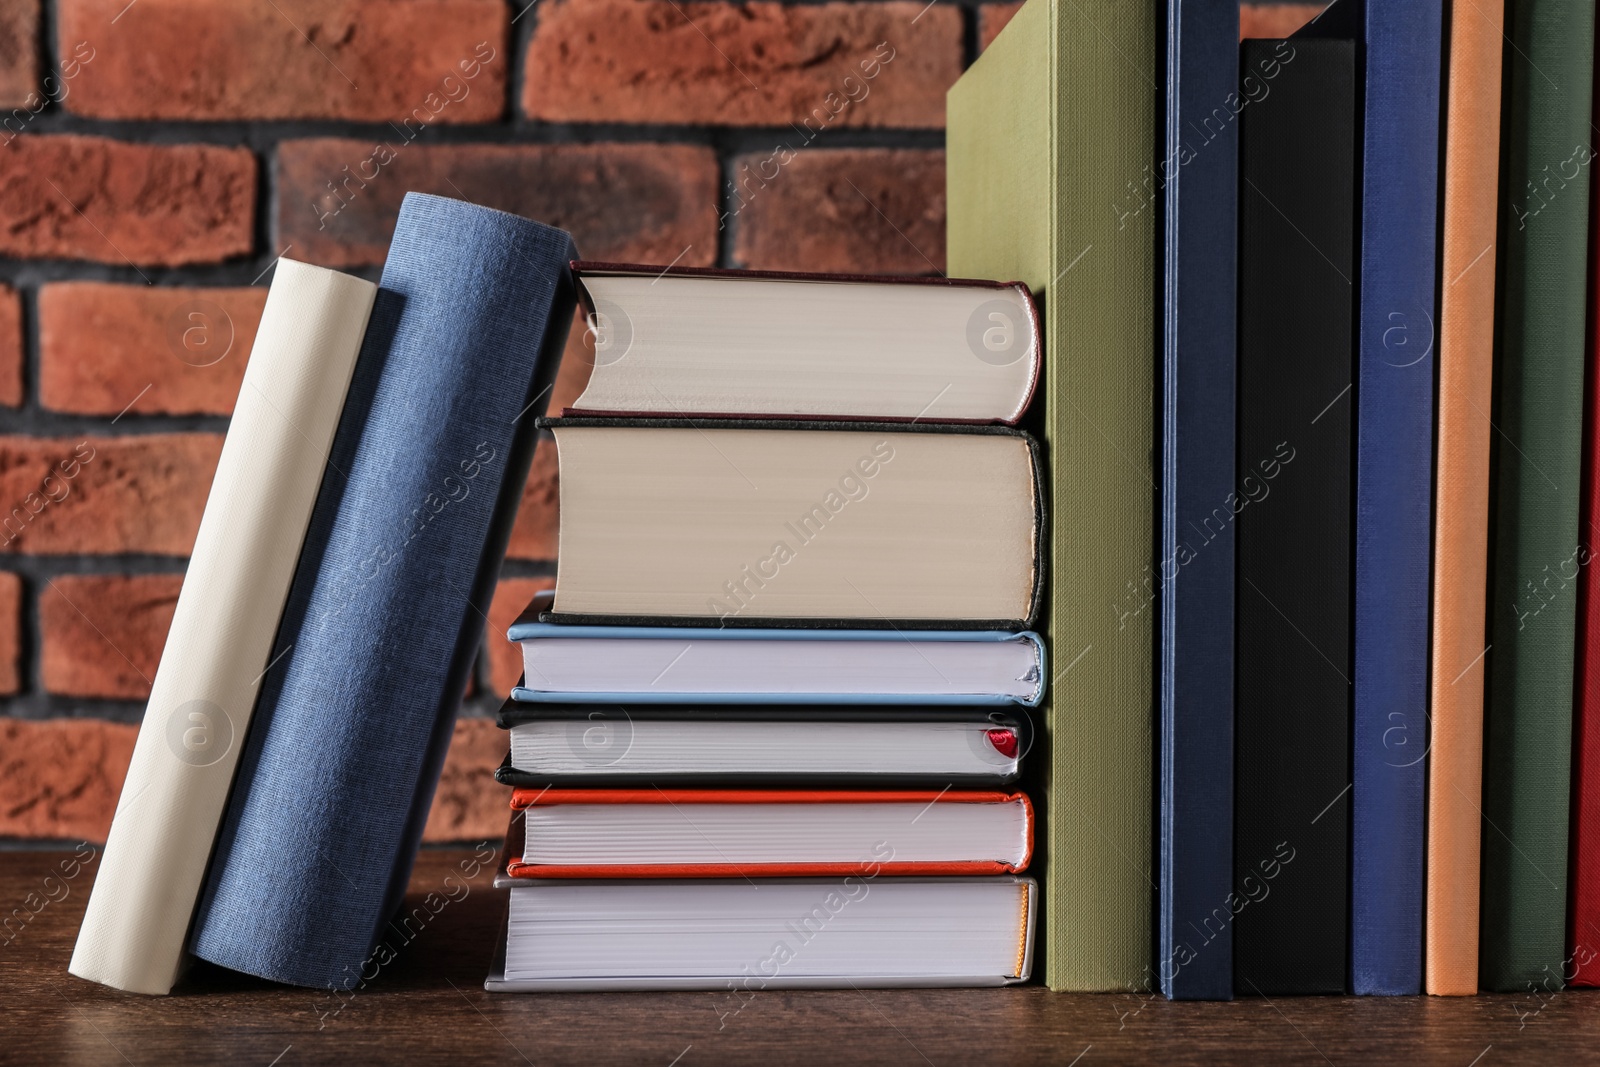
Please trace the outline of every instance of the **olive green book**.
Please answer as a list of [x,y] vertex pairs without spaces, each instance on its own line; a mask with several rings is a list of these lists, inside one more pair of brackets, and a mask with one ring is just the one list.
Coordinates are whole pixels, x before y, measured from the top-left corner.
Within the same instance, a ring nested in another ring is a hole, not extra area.
[[1156,206],[1161,193],[1157,162],[1160,103],[1157,82],[1165,5],[1111,0],[1029,0],[947,96],[948,269],[952,276],[1024,281],[1043,298],[1046,345],[1043,429],[1050,501],[1047,627],[1051,676],[1042,713],[1044,743],[1032,756],[1047,767],[1039,801],[1044,815],[1044,973],[1051,989],[1081,991],[1143,990],[1152,987],[1153,620],[1160,581],[1154,562],[1153,408],[1158,316]]
[[1595,0],[1512,0],[1506,10],[1500,237],[1500,306],[1495,398],[1490,608],[1484,743],[1480,984],[1485,989],[1521,992],[1559,988],[1568,970],[1565,938],[1576,604],[1579,545],[1592,543],[1592,535],[1579,531],[1590,187],[1595,134],[1590,126]]

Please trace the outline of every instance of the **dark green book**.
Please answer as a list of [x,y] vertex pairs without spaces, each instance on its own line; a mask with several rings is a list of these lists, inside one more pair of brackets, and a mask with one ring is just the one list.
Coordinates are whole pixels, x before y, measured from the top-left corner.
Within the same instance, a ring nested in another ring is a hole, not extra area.
[[1594,0],[1513,0],[1507,8],[1503,134],[1500,307],[1493,471],[1490,637],[1484,750],[1480,985],[1508,992],[1560,986],[1564,956],[1576,597],[1575,550],[1578,540],[1586,314]]

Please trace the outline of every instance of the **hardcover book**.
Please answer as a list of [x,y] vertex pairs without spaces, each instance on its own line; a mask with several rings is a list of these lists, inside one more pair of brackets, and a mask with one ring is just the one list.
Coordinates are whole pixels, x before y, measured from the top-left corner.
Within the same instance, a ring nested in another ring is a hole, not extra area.
[[1014,424],[1026,410],[1037,380],[1041,356],[1039,314],[1025,285],[943,278],[894,278],[578,262],[573,265],[596,344],[594,368],[585,390],[567,414],[894,420]]
[[1471,995],[1478,990],[1479,875],[1488,555],[1491,428],[1500,122],[1504,0],[1477,0],[1453,6],[1450,31],[1445,141],[1440,298],[1437,475],[1435,515],[1428,812],[1425,983],[1430,994]]
[[1281,64],[1268,92],[1241,115],[1238,445],[1245,503],[1237,518],[1238,560],[1234,887],[1209,924],[1187,941],[1187,953],[1164,966],[1180,965],[1232,932],[1236,992],[1242,996],[1344,992],[1349,915],[1351,474],[1356,149],[1356,50],[1352,40],[1245,40],[1242,69],[1259,72],[1268,60]]
[[1021,630],[1033,620],[1043,587],[1039,551],[1044,521],[1040,472],[1032,439],[1018,431],[995,427],[957,428],[902,424],[623,419],[550,419],[560,460],[561,543],[554,603],[547,622],[752,627]]
[[1580,541],[1579,519],[1590,218],[1588,168],[1592,159],[1591,95],[1595,25],[1593,3],[1582,0],[1511,0],[1506,5],[1505,106],[1502,135],[1501,297],[1497,359],[1491,590],[1484,746],[1480,985],[1488,990],[1521,992],[1558,986],[1570,969],[1566,945],[1568,849],[1577,592],[1573,578]]
[[507,892],[507,919],[485,989],[492,992],[707,990],[727,994],[726,1011],[735,1013],[757,992],[782,989],[1001,986],[1025,981],[1031,976],[1037,889],[1032,879],[1011,877],[881,878],[870,861],[846,878],[766,880],[757,889],[747,880],[668,880],[543,881],[502,877],[494,884]]
[[1437,0],[1338,0],[1296,36],[1350,37],[1362,44],[1358,314],[1353,699],[1353,819],[1351,849],[1351,979],[1356,994],[1416,994],[1422,989],[1429,622],[1438,171],[1437,154],[1443,5]]
[[516,878],[754,878],[850,875],[870,861],[881,875],[1013,874],[1026,869],[1032,852],[1032,808],[1025,794],[959,791],[833,791],[641,788],[563,789],[515,789],[510,806],[520,814],[521,846],[510,851],[506,872]]
[[[372,317],[290,592],[194,924],[191,950],[212,963],[289,984],[350,989],[404,893],[531,458],[535,420],[554,374],[576,302],[568,266],[574,252],[568,234],[515,216],[452,200],[412,193],[403,202]],[[373,802],[373,782],[383,783],[382,802]]]
[[117,808],[69,968],[74,975],[131,992],[169,993],[184,962],[184,945],[211,853],[291,584],[377,289],[358,277],[279,258]]
[[1015,784],[1032,741],[1030,718],[1023,712],[981,708],[798,706],[528,704],[512,700],[503,705],[497,721],[510,734],[510,753],[495,775],[502,784],[527,788],[625,785],[636,782],[665,787],[875,786],[948,788]]
[[524,679],[511,693],[516,700],[532,702],[671,704],[686,701],[717,704],[756,702],[795,704],[852,702],[915,705],[1037,705],[1044,692],[1045,663],[1042,640],[1031,632],[882,629],[598,626],[543,622],[552,615],[553,594],[541,591],[506,635],[523,649]]
[[1156,497],[1153,462],[1157,286],[1156,180],[1161,133],[1156,72],[1163,29],[1157,5],[1105,0],[1029,0],[948,93],[947,104],[948,267],[954,274],[1025,282],[1043,301],[1045,320],[1042,433],[1050,497],[1064,513],[1047,542],[1052,596],[1044,633],[1054,667],[1043,718],[1046,983],[1054,990],[1140,990],[1153,987],[1152,748],[1155,667],[1152,630],[1159,580],[1151,565]]
[[[1192,930],[1202,928],[1232,885],[1235,537],[1233,505],[1241,493],[1235,479],[1236,295],[1238,119],[1247,99],[1241,92],[1238,61],[1239,9],[1235,0],[1168,0],[1166,150],[1161,166],[1166,206],[1161,457],[1160,624],[1160,900],[1157,959],[1172,960]],[[1231,938],[1221,938],[1183,967],[1157,970],[1163,992],[1173,999],[1230,999],[1233,991]]]

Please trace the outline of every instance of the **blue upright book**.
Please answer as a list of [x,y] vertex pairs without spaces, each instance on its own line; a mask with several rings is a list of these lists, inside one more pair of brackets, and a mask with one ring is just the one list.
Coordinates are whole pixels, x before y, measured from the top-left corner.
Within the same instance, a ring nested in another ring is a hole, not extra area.
[[1158,977],[1163,993],[1174,999],[1231,999],[1233,987],[1232,930],[1219,927],[1216,916],[1226,914],[1232,888],[1234,697],[1234,519],[1241,505],[1235,480],[1236,284],[1238,116],[1245,105],[1238,79],[1238,4],[1233,0],[1168,0],[1166,143],[1161,176],[1165,193],[1165,292],[1160,575],[1160,891]]
[[1354,628],[1352,894],[1351,980],[1356,994],[1419,994],[1422,988],[1425,869],[1425,827],[1436,261],[1442,5],[1438,0],[1339,0],[1302,33],[1356,40],[1364,87],[1359,264]]
[[194,955],[226,967],[289,984],[348,989],[371,976],[370,961],[383,961],[382,937],[405,889],[528,467],[540,415],[576,302],[568,265],[575,254],[568,234],[512,215],[438,197],[408,194],[402,206],[374,308],[236,777],[191,937]]

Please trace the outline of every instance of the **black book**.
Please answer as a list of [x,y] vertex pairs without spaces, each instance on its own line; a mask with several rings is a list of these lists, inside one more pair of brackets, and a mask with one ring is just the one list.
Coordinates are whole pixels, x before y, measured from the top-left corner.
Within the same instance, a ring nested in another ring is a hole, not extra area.
[[[1350,40],[1243,41],[1244,108],[1241,114],[1238,439],[1237,538],[1236,792],[1233,894],[1216,915],[1232,917],[1237,994],[1340,994],[1346,986],[1349,916],[1351,533],[1356,116],[1356,50]],[[1261,74],[1270,59],[1278,74],[1269,80]]]

